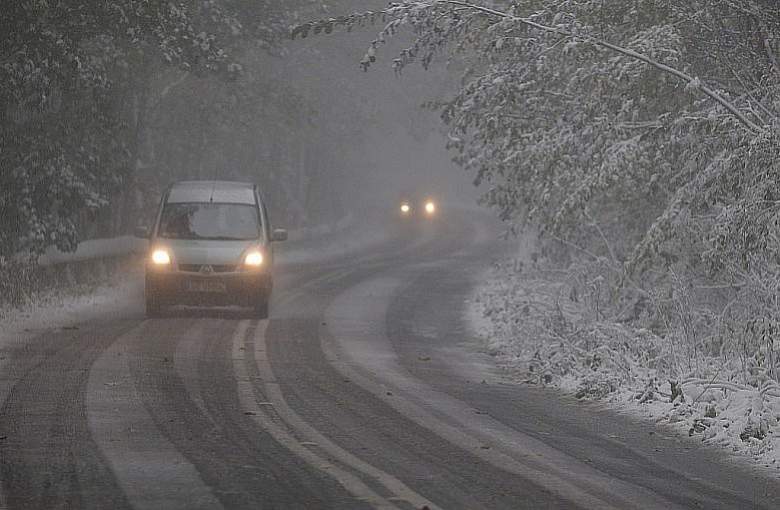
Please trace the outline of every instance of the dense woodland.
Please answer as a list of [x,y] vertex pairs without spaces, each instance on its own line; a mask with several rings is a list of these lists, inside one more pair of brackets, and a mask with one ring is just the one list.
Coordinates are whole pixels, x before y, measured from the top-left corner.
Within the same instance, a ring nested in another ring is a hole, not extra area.
[[[7,2],[0,24],[0,267],[19,260],[19,254],[30,253],[33,258],[51,245],[63,250],[73,250],[79,240],[128,234],[153,206],[162,186],[181,178],[248,179],[262,184],[277,218],[291,226],[341,218],[350,187],[334,183],[350,182],[349,147],[359,147],[361,126],[371,114],[365,104],[353,103],[345,109],[343,99],[326,96],[334,87],[317,90],[317,98],[300,82],[297,56],[286,47],[290,24],[324,12],[322,4],[310,1],[186,0],[182,2],[121,0],[109,2]],[[322,119],[328,119],[329,127],[323,130]]]

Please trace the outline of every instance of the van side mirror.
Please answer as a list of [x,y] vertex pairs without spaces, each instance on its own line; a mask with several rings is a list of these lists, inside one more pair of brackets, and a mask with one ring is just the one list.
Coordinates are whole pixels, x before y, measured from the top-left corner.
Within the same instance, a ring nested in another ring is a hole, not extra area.
[[283,229],[274,229],[272,234],[272,238],[271,240],[275,242],[286,241],[288,238],[288,234],[287,230]]
[[149,228],[145,226],[140,225],[136,227],[134,231],[134,235],[136,238],[147,239],[150,237],[150,232]]

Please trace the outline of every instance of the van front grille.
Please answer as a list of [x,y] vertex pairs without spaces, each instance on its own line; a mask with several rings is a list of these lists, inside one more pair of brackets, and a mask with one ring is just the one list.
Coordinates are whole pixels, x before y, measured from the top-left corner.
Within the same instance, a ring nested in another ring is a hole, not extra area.
[[[204,265],[200,264],[179,264],[179,270],[184,272],[201,273]],[[210,265],[214,273],[222,273],[233,272],[237,269],[235,265]]]

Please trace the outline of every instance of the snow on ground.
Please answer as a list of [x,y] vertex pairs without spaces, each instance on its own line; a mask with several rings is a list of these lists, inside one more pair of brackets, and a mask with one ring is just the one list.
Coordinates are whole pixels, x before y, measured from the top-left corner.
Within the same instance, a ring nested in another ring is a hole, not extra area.
[[710,375],[706,378],[674,380],[667,374],[674,373],[664,352],[675,348],[649,331],[631,329],[621,324],[583,324],[581,310],[565,295],[559,277],[530,270],[522,256],[487,270],[470,300],[467,314],[471,325],[485,343],[489,352],[516,382],[552,386],[577,397],[597,400],[641,418],[671,425],[681,433],[738,454],[739,458],[751,458],[756,463],[780,477],[780,386],[770,381],[758,388],[723,380],[725,360],[699,360]]
[[[142,317],[143,309],[143,272],[139,264],[127,274],[118,274],[98,285],[77,285],[72,288],[50,290],[37,296],[35,302],[21,307],[0,307],[0,351],[14,345],[19,345],[46,330],[58,328],[69,328],[81,323],[102,318],[125,316],[129,313]],[[349,216],[333,225],[290,231],[290,242],[280,245],[276,263],[307,263],[340,255],[380,243],[388,238],[387,230],[373,228],[369,225],[357,225],[354,217]],[[138,250],[140,241],[142,250],[146,242],[132,238],[118,238],[104,240],[88,241],[74,254],[66,255],[52,250],[46,264],[55,264],[62,261],[84,261],[96,256],[116,255]],[[5,358],[0,355],[0,372]]]
[[134,274],[118,276],[98,286],[89,286],[80,285],[75,288],[54,290],[39,296],[36,302],[27,305],[22,308],[8,308],[0,309],[0,349],[6,348],[16,343],[20,343],[47,330],[59,328],[71,328],[86,321],[114,316],[132,309],[140,313],[142,309],[142,281],[140,271]]

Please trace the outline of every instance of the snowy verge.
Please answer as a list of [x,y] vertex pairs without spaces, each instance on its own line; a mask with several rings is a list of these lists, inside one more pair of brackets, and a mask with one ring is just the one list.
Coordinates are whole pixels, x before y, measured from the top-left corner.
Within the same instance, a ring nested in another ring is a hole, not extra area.
[[[35,292],[25,304],[18,306],[0,306],[0,348],[28,338],[48,329],[72,326],[93,319],[135,311],[142,314],[143,268],[138,257],[133,257],[133,253],[142,253],[147,244],[146,240],[129,237],[83,241],[75,253],[67,254],[51,251],[44,261],[46,272],[68,273],[57,285]],[[290,231],[290,242],[280,244],[279,263],[296,263],[315,262],[320,259],[340,255],[387,240],[388,232],[364,227],[352,232],[356,219],[350,215],[335,223]],[[108,261],[117,261],[113,270]]]
[[65,290],[61,289],[51,290],[38,295],[36,300],[22,307],[4,310],[0,317],[0,350],[20,344],[48,330],[76,328],[78,324],[101,318],[120,317],[130,309],[141,313],[143,285],[140,269],[132,273],[113,278],[96,285],[79,285]]
[[[682,433],[701,440],[705,444],[724,448],[769,469],[776,476],[780,475],[780,387],[772,380],[757,386],[724,379],[739,359],[712,359],[699,355],[681,356],[682,348],[669,338],[663,338],[645,329],[636,329],[625,323],[591,319],[582,302],[574,296],[559,272],[541,270],[522,255],[491,268],[481,279],[470,300],[467,315],[469,321],[490,352],[516,382],[551,386],[580,398],[601,401],[640,417],[672,425]],[[681,374],[680,366],[671,366],[675,360],[679,364],[695,364],[700,377],[676,377],[671,374]]]

